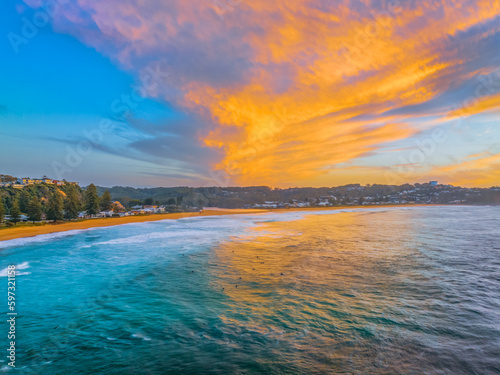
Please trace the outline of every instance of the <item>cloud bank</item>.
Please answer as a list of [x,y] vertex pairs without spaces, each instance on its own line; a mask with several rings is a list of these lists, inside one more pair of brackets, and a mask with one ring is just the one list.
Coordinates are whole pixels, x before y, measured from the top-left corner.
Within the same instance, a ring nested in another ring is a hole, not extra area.
[[[399,149],[404,142],[428,129],[446,125],[454,120],[492,112],[497,116],[500,97],[500,0],[424,0],[420,1],[358,0],[343,0],[328,2],[317,0],[221,0],[202,2],[139,0],[106,1],[94,0],[78,0],[65,5],[53,18],[54,30],[72,35],[111,59],[121,68],[134,72],[139,79],[149,67],[158,64],[169,71],[168,82],[149,94],[204,120],[178,144],[163,133],[130,145],[136,151],[162,157],[161,150],[167,150],[172,157],[182,157],[183,150],[197,148],[190,153],[200,159],[198,164],[228,173],[233,184],[252,185],[329,185],[355,178],[363,180],[349,165],[363,164],[364,182],[388,182],[381,179],[380,169],[392,167],[389,159],[382,166],[375,156],[388,149]],[[493,184],[498,173],[484,173],[487,157],[469,162],[468,173],[473,179],[466,184]],[[439,165],[433,159],[424,161],[422,176],[428,171],[449,174],[451,166]],[[207,164],[203,148],[215,150]],[[33,7],[40,6],[39,1],[26,1]]]

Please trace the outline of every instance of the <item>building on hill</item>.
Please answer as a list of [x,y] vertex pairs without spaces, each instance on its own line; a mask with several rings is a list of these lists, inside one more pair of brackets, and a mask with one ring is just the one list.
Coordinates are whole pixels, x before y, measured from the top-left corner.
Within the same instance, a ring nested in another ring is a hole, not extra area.
[[30,185],[35,183],[35,180],[28,177],[24,177],[26,178],[22,178],[21,180],[24,185]]
[[66,185],[66,184],[78,186],[78,182],[70,182],[63,180],[55,180],[51,179],[46,176],[42,176],[44,177],[38,179],[36,178],[25,177],[23,178],[11,181],[5,181],[5,183],[0,185],[1,186],[9,186],[13,184],[16,184],[25,186],[39,184],[45,184],[61,186]]

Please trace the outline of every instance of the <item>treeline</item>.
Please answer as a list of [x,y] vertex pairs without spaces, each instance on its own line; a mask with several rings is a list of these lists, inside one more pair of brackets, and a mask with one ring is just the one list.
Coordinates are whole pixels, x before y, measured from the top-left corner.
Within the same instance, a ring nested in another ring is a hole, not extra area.
[[[36,222],[44,219],[53,221],[64,220],[76,220],[83,211],[90,218],[102,211],[120,211],[120,205],[114,204],[113,200],[120,202],[124,209],[131,209],[136,206],[153,205],[164,205],[166,212],[183,212],[205,207],[240,208],[268,202],[278,202],[282,205],[292,205],[297,202],[307,202],[313,206],[325,201],[332,205],[375,204],[388,204],[405,202],[416,203],[425,203],[500,204],[500,188],[465,188],[446,185],[432,185],[428,183],[418,184],[388,185],[371,184],[366,185],[354,184],[334,187],[312,188],[272,188],[264,186],[238,187],[214,187],[192,188],[188,187],[148,188],[116,187],[109,188],[96,187],[93,183],[83,190],[79,185],[65,184],[61,186],[42,184],[27,185],[20,189],[9,187],[0,187],[0,223],[9,214],[9,222],[14,224],[21,220],[21,215],[26,215],[30,221]],[[12,176],[1,175],[2,180],[9,180]]]
[[65,220],[69,221],[78,219],[81,212],[85,212],[88,217],[92,217],[102,211],[112,210],[114,208],[110,192],[106,190],[100,197],[95,185],[91,184],[84,190],[76,185],[67,184],[62,186],[49,185],[45,184],[38,184],[34,185],[28,185],[21,189],[17,189],[9,187],[0,189],[0,223],[5,221],[6,216],[8,216],[7,225],[14,225],[21,221],[22,215],[26,215],[29,221],[36,222],[44,219],[55,222]]
[[315,188],[310,187],[298,188],[272,188],[265,186],[235,187],[207,187],[197,188],[183,187],[143,188],[123,187],[117,186],[110,188],[97,187],[99,192],[109,191],[114,199],[119,201],[126,207],[144,204],[153,204],[170,206],[175,204],[184,207],[208,207],[239,208],[269,201],[288,203],[299,202],[309,202],[313,204],[326,197],[332,204],[345,205],[356,203],[360,204],[364,201],[383,204],[392,202],[396,199],[404,199],[408,201],[421,201],[435,203],[446,204],[454,200],[461,200],[465,204],[500,204],[500,191],[496,188],[466,188],[443,185],[433,186],[428,183],[417,184],[390,185],[370,184],[363,186],[359,184],[351,184],[342,186]]

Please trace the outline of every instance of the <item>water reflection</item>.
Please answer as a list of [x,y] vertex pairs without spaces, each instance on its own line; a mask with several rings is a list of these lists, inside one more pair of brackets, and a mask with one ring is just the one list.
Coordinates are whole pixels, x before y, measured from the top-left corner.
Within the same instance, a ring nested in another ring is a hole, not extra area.
[[[450,223],[436,221],[419,212],[389,211],[385,212],[355,212],[321,216],[309,216],[301,220],[286,222],[269,222],[256,227],[248,238],[222,244],[215,249],[216,260],[225,266],[214,270],[218,285],[232,302],[231,316],[240,313],[241,319],[222,317],[226,324],[240,330],[247,329],[264,335],[284,357],[280,357],[284,367],[289,359],[303,371],[343,371],[394,372],[417,371],[423,358],[429,369],[452,368],[460,372],[473,365],[483,367],[479,359],[469,355],[467,361],[459,356],[466,353],[453,342],[477,337],[477,333],[466,332],[470,327],[468,314],[449,303],[455,303],[458,276],[447,279],[446,271],[459,272],[459,270],[447,270],[434,246],[453,239],[453,232],[458,228],[449,228]],[[462,257],[467,256],[473,243],[471,237],[463,240],[465,253],[456,247]],[[493,358],[493,349],[478,342],[476,350],[489,352]],[[498,328],[493,336],[498,337]]]

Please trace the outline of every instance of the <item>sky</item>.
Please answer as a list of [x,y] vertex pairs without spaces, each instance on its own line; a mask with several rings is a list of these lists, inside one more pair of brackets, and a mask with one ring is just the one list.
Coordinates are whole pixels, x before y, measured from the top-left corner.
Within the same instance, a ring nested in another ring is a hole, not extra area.
[[436,180],[453,185],[487,187],[500,184],[500,0],[274,0],[208,0],[203,2],[146,0],[7,0],[0,4],[0,173],[23,177],[48,177],[108,186],[235,186],[266,185],[274,187],[333,186],[354,183],[404,184]]

